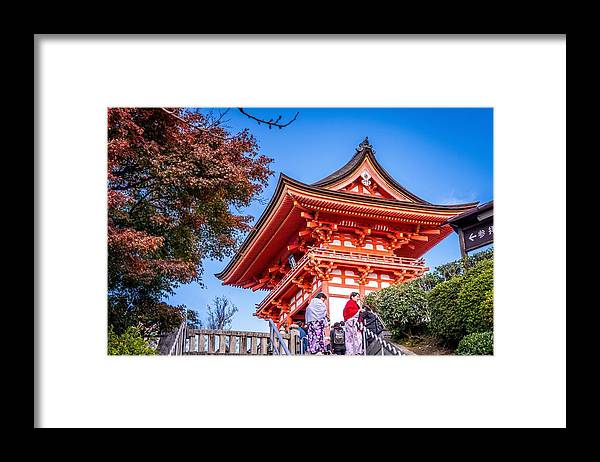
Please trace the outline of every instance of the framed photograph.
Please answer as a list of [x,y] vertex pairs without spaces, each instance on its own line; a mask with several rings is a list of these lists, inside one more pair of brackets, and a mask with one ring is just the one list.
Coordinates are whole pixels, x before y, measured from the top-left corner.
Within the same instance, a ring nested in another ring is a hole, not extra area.
[[[269,411],[319,392],[327,405],[355,402],[357,392],[370,393],[377,416],[360,406],[344,406],[342,422],[348,427],[566,427],[566,36],[374,36],[370,37],[234,36],[139,37],[38,35],[34,37],[35,159],[35,427],[269,427]],[[550,216],[558,233],[535,233],[535,240],[524,242],[518,227],[531,222],[533,205],[539,216]],[[316,425],[310,414],[297,413],[284,424],[295,428]],[[186,390],[200,397],[198,403],[182,405]],[[249,421],[232,421],[231,415],[254,415]],[[316,426],[336,426],[324,420]]]

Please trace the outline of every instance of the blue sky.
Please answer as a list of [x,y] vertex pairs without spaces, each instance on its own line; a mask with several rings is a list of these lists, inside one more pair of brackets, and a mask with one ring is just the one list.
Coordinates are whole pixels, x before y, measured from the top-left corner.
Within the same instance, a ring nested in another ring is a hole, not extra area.
[[[360,142],[367,136],[379,162],[401,185],[425,200],[435,204],[452,204],[476,201],[483,203],[493,200],[493,108],[245,108],[254,115],[267,120],[283,115],[282,121],[287,122],[299,111],[298,118],[290,125],[281,129],[259,125],[235,109],[230,109],[224,118],[226,127],[234,133],[248,127],[255,137],[262,153],[274,159],[270,167],[275,172],[259,199],[241,212],[258,219],[272,196],[280,173],[310,184],[328,175],[342,166],[351,158]],[[227,296],[238,308],[232,323],[232,329],[254,331],[268,331],[268,323],[253,316],[255,306],[269,293],[225,286],[213,275],[223,270],[229,259],[221,261],[203,259],[203,289],[196,284],[181,285],[167,301],[175,305],[183,304],[196,311],[205,322],[207,306],[215,296]],[[457,235],[453,233],[424,255],[427,266],[432,269],[439,265],[461,258]],[[225,109],[212,109],[217,114]]]

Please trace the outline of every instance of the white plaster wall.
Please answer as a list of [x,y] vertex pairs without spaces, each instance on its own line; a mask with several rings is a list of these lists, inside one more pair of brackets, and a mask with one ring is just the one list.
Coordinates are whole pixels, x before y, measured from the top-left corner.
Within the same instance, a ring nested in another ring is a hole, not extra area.
[[349,297],[350,292],[357,292],[359,291],[355,288],[341,287],[330,287],[330,292],[333,293],[339,294],[346,295]]
[[343,321],[343,309],[348,299],[344,299],[335,297],[329,297],[328,300],[329,301],[330,319],[331,325],[336,322]]

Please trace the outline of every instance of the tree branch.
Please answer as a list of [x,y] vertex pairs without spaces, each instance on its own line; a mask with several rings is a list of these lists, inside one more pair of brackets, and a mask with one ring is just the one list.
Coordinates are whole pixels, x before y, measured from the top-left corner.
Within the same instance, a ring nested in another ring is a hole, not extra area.
[[208,135],[225,140],[228,140],[233,138],[228,138],[214,133],[210,130],[206,128],[195,125],[184,119],[180,117],[176,114],[170,111],[163,107],[160,108],[160,109],[179,120],[185,123],[191,127],[198,130],[208,134]]
[[[139,188],[146,185],[146,183],[154,178],[150,176],[151,177],[144,178],[134,183],[129,182],[125,185],[115,185],[109,186],[109,189],[116,191],[125,191],[136,188]],[[113,182],[116,183],[116,181]]]
[[219,115],[218,119],[211,121],[211,124],[206,128],[211,128],[222,125],[221,124],[221,121],[225,115],[229,112],[230,108],[227,108],[222,114],[220,111],[220,117]]
[[259,125],[263,123],[269,126],[269,130],[273,126],[277,127],[281,129],[289,125],[294,122],[299,114],[299,112],[296,113],[293,119],[288,122],[284,124],[278,123],[282,116],[280,115],[275,122],[271,121],[274,119],[271,119],[268,121],[258,118],[248,113],[242,108],[237,108],[241,113],[250,118],[257,121]]
[[143,195],[130,209],[128,213],[131,216],[135,210],[148,196],[154,192],[153,190],[149,189],[146,194]]

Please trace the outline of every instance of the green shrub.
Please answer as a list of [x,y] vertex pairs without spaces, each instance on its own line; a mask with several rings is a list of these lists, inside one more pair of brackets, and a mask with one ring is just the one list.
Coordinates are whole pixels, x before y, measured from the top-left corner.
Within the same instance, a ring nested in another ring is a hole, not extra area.
[[493,260],[489,258],[481,259],[460,276],[455,276],[448,280],[439,284],[428,293],[428,299],[431,315],[430,332],[446,344],[454,347],[466,334],[493,330]]
[[465,334],[465,330],[464,321],[458,306],[458,299],[463,280],[463,276],[456,276],[435,286],[427,295],[431,321],[428,327],[430,332],[444,343],[448,345],[456,345]]
[[414,280],[400,285],[393,285],[377,292],[376,296],[367,299],[367,304],[379,313],[387,328],[395,338],[400,338],[413,335],[420,331],[429,321],[429,312],[426,293],[415,279]]
[[463,313],[465,326],[466,334],[489,331],[493,330],[493,260],[482,260],[472,268],[468,270],[464,277],[464,282],[459,294],[458,303],[460,311]]
[[369,294],[364,302],[381,315],[387,327],[396,338],[413,335],[427,327],[430,333],[447,346],[455,347],[464,336],[471,333],[493,330],[493,248],[471,255],[466,258],[438,266],[433,270],[407,283],[393,286]]
[[138,328],[134,327],[129,327],[122,335],[117,335],[114,331],[112,326],[110,326],[108,336],[108,355],[153,355],[157,354],[155,350],[149,346],[148,342],[143,338]]
[[[367,305],[375,311],[378,312],[380,311],[378,299],[378,295],[382,292],[380,291],[376,291],[378,292],[372,292],[368,294],[365,298],[365,304]],[[384,290],[386,289],[381,289]]]
[[459,343],[456,353],[458,355],[493,355],[493,332],[489,331],[485,332],[477,332],[466,335]]
[[489,324],[489,330],[493,331],[493,320],[494,298],[494,292],[493,288],[487,292],[480,306],[480,310],[482,314],[482,317],[487,326]]

